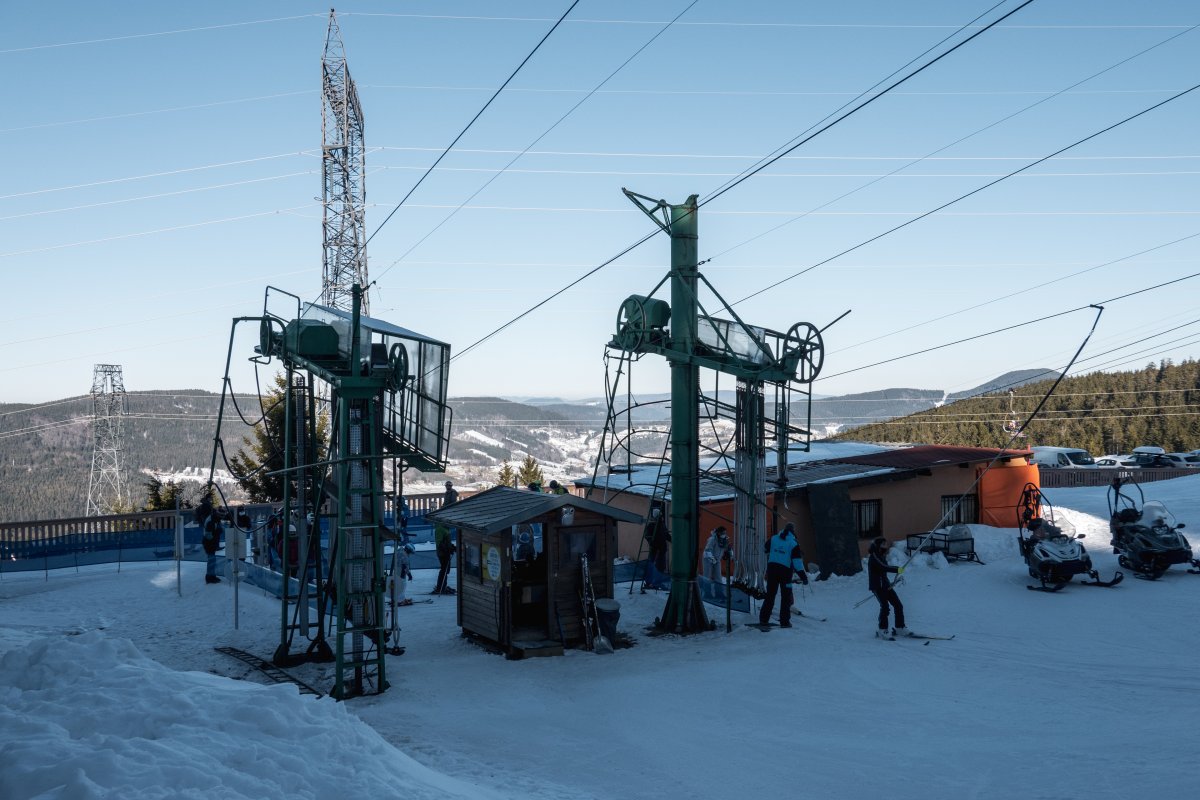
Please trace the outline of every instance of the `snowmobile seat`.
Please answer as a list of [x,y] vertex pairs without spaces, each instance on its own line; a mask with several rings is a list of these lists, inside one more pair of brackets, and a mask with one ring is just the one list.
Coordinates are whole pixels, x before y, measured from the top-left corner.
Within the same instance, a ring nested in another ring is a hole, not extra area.
[[1117,515],[1118,521],[1122,523],[1131,523],[1136,522],[1141,518],[1141,514],[1136,508],[1124,508],[1119,511]]

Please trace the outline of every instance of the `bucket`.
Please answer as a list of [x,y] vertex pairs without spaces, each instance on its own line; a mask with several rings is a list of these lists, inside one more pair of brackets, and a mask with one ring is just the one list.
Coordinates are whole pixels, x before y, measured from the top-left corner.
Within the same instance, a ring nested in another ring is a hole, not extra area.
[[614,600],[605,598],[595,599],[595,607],[600,633],[611,642],[615,641],[617,625],[620,615],[620,604]]

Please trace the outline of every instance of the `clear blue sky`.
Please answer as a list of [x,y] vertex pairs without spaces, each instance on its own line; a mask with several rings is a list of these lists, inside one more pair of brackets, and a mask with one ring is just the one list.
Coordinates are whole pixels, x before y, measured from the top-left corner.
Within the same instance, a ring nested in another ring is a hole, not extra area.
[[[122,364],[127,390],[220,388],[232,316],[259,314],[267,283],[315,300],[321,278],[320,63],[329,8],[281,2],[46,2],[8,5],[0,29],[5,179],[0,186],[0,268],[8,280],[0,332],[0,401],[38,402],[88,392],[95,363]],[[437,231],[435,227],[689,5],[685,0],[654,4],[584,0],[369,246],[373,315],[449,342],[457,353],[640,238],[652,224],[621,195],[621,187],[673,202],[706,195],[989,9],[991,2],[699,2]],[[865,365],[1115,297],[1200,271],[1200,237],[1160,247],[1200,232],[1199,90],[1064,154],[735,307],[747,321],[781,331],[802,320],[822,326],[851,309],[826,335],[825,374],[815,391],[830,395],[894,386],[965,390],[1007,370],[1064,365],[1092,324],[1086,310],[867,370]],[[1200,82],[1200,8],[1193,2],[1038,1],[705,207],[699,221],[703,271],[728,301],[738,300]],[[360,2],[337,10],[345,47],[366,115],[368,234],[375,231],[412,185],[570,4],[566,2],[412,2]],[[603,350],[624,297],[649,291],[668,268],[669,242],[659,236],[452,363],[450,394],[600,396],[604,386]],[[1197,355],[1199,278],[1110,304],[1079,367],[1113,369]],[[840,200],[835,199],[1043,100],[1041,104]],[[665,372],[645,359],[638,391],[664,389]],[[1061,95],[1052,95],[1178,34],[1170,41]],[[234,361],[243,364],[254,343],[250,331],[235,344]],[[252,392],[252,374],[238,366],[233,388]],[[983,21],[1019,5],[1006,0]]]

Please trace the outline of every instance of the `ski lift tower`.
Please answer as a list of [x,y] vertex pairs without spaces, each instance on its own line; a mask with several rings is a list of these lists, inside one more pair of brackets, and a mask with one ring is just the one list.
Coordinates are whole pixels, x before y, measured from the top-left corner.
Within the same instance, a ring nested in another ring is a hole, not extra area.
[[[333,696],[338,698],[381,693],[388,687],[385,674],[384,541],[397,535],[384,522],[384,461],[398,461],[422,471],[445,471],[452,414],[446,403],[450,345],[361,314],[362,287],[354,284],[350,311],[309,303],[278,289],[267,288],[262,317],[234,319],[226,371],[226,394],[234,335],[240,322],[259,324],[256,363],[278,358],[286,371],[283,476],[282,536],[296,539],[296,547],[281,547],[283,583],[280,644],[273,661],[283,666],[308,660],[337,662]],[[318,380],[329,387],[330,446],[325,460],[315,452],[316,430],[315,397],[308,390]],[[328,576],[325,571],[320,528],[309,529],[309,517],[324,509],[329,520]],[[273,291],[295,309],[285,317],[270,311]],[[306,653],[291,653],[291,643],[297,631],[311,642]],[[315,635],[308,624],[310,594],[317,604]],[[331,649],[324,638],[327,616],[337,639]],[[299,564],[289,564],[293,551]]]
[[[765,448],[764,385],[776,386],[774,430],[778,448],[778,483],[785,481],[788,433],[809,434],[790,425],[790,386],[796,381],[811,383],[823,363],[823,343],[819,331],[809,323],[796,323],[786,335],[744,323],[698,271],[697,195],[676,206],[625,190],[625,195],[671,237],[671,269],[648,296],[632,295],[620,306],[616,334],[608,346],[634,355],[655,354],[666,358],[671,368],[670,498],[671,510],[671,589],[664,612],[657,622],[660,629],[685,633],[711,630],[696,583],[699,504],[699,406],[703,402],[699,382],[700,367],[736,377],[739,384],[739,401],[735,412],[740,460],[744,451],[750,461],[737,469],[739,495],[750,493],[749,516],[739,510],[739,540],[755,539],[765,525],[765,516],[758,513],[765,501],[763,456]],[[703,282],[733,319],[711,317],[701,306],[698,291]],[[670,304],[652,295],[669,280]]]

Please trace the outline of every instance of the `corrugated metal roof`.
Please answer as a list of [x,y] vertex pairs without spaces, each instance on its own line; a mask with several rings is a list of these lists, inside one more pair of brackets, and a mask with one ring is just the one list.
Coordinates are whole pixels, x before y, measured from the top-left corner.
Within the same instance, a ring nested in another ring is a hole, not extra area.
[[641,524],[645,521],[643,517],[621,509],[571,495],[559,495],[521,490],[503,486],[498,486],[465,499],[427,515],[428,519],[454,527],[461,527],[492,534],[514,525],[569,505],[579,509],[599,513],[621,521]]
[[[807,461],[788,465],[786,472],[787,488],[793,490],[812,484],[869,477],[895,473],[895,469],[848,463],[841,461]],[[643,496],[664,496],[670,500],[670,474],[663,474],[659,479],[657,488],[653,485],[658,472],[656,467],[637,471],[633,474],[616,473],[608,477],[607,485],[610,490]],[[730,498],[735,495],[732,471],[722,470],[702,474],[699,480],[699,500],[709,502]],[[779,471],[774,467],[768,467],[765,471],[765,479],[769,489],[773,489]],[[598,488],[604,488],[606,481],[601,475],[594,484]],[[589,480],[585,485],[592,485]]]
[[836,460],[843,463],[900,469],[920,469],[949,464],[966,464],[984,462],[989,462],[999,454],[1005,457],[1025,457],[1031,454],[1026,450],[1005,450],[989,448],[931,445],[923,445],[914,447],[898,449],[841,458]]

